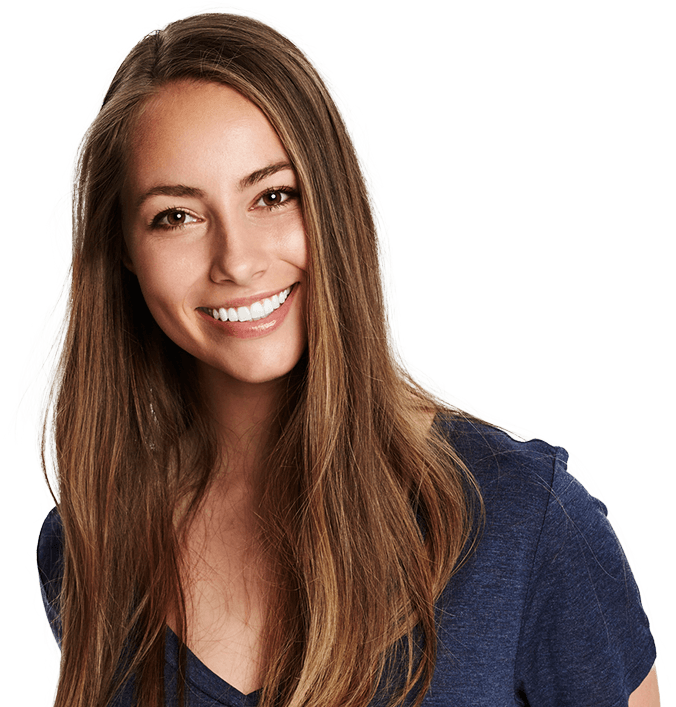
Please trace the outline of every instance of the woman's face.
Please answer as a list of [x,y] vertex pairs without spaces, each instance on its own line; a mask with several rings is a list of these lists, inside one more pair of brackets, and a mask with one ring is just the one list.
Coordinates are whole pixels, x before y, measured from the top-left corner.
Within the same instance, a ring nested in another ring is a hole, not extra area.
[[274,380],[290,372],[306,348],[305,300],[306,296],[306,243],[296,177],[281,142],[261,111],[235,90],[219,84],[182,81],[165,86],[144,108],[132,137],[130,160],[122,201],[127,267],[137,276],[148,307],[162,330],[204,367],[238,381],[256,383]]

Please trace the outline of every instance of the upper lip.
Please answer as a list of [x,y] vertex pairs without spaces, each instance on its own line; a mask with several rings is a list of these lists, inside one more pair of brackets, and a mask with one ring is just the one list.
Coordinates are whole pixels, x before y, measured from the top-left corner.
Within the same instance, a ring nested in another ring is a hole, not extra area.
[[277,289],[266,292],[244,297],[230,299],[225,302],[222,302],[216,305],[207,305],[202,308],[206,309],[235,308],[242,306],[249,306],[255,302],[262,301],[267,298],[271,298],[290,287],[298,283],[291,283],[290,285],[286,285]]

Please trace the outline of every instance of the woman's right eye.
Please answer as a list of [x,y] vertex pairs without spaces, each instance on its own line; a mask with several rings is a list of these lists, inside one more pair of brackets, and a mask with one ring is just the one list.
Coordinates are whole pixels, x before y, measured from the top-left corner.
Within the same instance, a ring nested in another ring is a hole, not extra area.
[[170,229],[181,228],[186,225],[192,223],[196,223],[199,219],[182,209],[169,209],[162,212],[155,217],[150,225],[154,228],[159,228]]

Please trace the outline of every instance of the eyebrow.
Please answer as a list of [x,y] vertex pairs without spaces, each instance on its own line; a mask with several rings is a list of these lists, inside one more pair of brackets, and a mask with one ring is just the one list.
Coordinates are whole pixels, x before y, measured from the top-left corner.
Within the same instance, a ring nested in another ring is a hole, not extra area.
[[[159,195],[175,197],[205,198],[205,192],[198,188],[179,184],[177,185],[160,185],[153,187],[145,192],[137,199],[136,206],[137,210],[148,198]],[[272,164],[253,172],[239,181],[238,188],[241,191],[280,171],[288,170],[293,170],[291,163],[285,161]]]
[[292,166],[288,161],[284,161],[269,165],[259,170],[255,171],[248,176],[240,180],[239,185],[240,191],[257,183],[269,176],[283,170],[293,170]]

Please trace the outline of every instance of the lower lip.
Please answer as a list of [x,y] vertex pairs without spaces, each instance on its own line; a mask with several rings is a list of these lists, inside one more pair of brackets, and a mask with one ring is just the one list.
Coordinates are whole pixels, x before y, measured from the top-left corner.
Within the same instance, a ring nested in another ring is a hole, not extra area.
[[217,320],[202,310],[197,310],[198,314],[209,323],[219,329],[228,336],[244,339],[263,337],[271,333],[281,326],[291,308],[300,285],[297,283],[287,297],[285,301],[279,308],[263,319],[255,321],[241,322],[234,322]]

